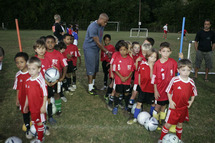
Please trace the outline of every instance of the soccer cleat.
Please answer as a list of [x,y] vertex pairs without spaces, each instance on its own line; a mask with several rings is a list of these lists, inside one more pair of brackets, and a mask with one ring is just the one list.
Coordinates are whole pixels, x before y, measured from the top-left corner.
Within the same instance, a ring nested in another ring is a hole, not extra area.
[[113,109],[113,105],[107,105],[108,110],[112,111]]
[[69,89],[67,90],[71,91],[75,91],[75,89],[71,86],[67,88]]
[[113,114],[116,115],[117,115],[118,111],[118,108],[116,107],[114,107],[112,111]]
[[57,111],[56,114],[57,116],[61,116],[62,115],[62,111]]
[[31,143],[43,143],[41,141],[37,139],[34,139],[29,142]]
[[169,128],[169,132],[176,133],[176,125],[173,125]]
[[55,119],[52,117],[51,117],[48,119],[49,123],[53,125],[57,123]]
[[94,96],[98,96],[98,95],[94,89],[90,90],[92,91],[88,91],[89,94]]
[[65,102],[67,102],[67,98],[64,96],[60,98]]
[[132,119],[128,121],[127,120],[127,124],[131,125],[132,124],[137,123],[137,119],[135,118],[133,119]]
[[45,133],[46,136],[49,136],[51,134],[49,130],[49,128],[50,127],[46,126]]
[[107,86],[105,86],[100,89],[101,90],[106,90],[107,88]]
[[33,136],[29,130],[27,130],[26,133],[26,138],[28,139],[32,139],[33,137]]

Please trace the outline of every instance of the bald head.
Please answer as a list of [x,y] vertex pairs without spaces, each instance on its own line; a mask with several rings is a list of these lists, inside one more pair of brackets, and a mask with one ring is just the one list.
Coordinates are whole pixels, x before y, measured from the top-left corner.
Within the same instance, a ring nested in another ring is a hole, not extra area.
[[108,15],[105,13],[101,13],[99,16],[98,20],[97,21],[98,24],[103,27],[106,26],[109,19]]
[[99,15],[99,19],[104,19],[108,20],[109,18],[107,14],[106,13],[102,13]]

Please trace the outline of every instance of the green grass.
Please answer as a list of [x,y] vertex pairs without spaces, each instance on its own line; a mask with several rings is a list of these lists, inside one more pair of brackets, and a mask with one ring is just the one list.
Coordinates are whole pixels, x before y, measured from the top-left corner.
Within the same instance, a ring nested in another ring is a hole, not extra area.
[[[128,125],[126,124],[128,117],[124,112],[120,111],[118,115],[114,116],[107,108],[102,97],[105,93],[100,91],[101,96],[97,97],[89,96],[86,91],[87,89],[87,80],[82,46],[86,31],[79,31],[79,47],[82,54],[82,66],[78,67],[77,76],[77,89],[73,96],[67,96],[68,102],[62,104],[63,112],[61,117],[55,117],[58,123],[54,126],[50,126],[51,136],[46,136],[45,141],[49,143],[62,143],[66,142],[83,143],[89,142],[104,143],[116,142],[131,143],[156,143],[160,135],[160,131],[150,132],[144,129],[144,127],[138,124],[132,125]],[[21,129],[23,123],[22,118],[22,114],[16,109],[15,102],[16,95],[14,90],[12,90],[15,74],[18,71],[13,60],[14,55],[19,51],[16,31],[0,31],[0,44],[5,50],[6,54],[3,65],[3,69],[0,73],[0,109],[1,113],[0,122],[0,142],[3,142],[7,138],[11,136],[18,136],[25,142],[30,142],[25,137],[24,133]],[[215,87],[215,75],[209,75],[210,82],[207,83],[203,81],[204,76],[200,75],[196,82],[198,94],[189,112],[190,114],[190,122],[184,123],[182,139],[187,143],[211,143],[215,141],[214,133],[215,123],[214,125],[215,93],[214,91]],[[28,30],[29,31],[20,31],[23,49],[23,51],[28,53],[31,57],[34,53],[32,46],[34,43],[40,36],[52,34],[52,31],[44,31],[36,30],[32,31]],[[112,41],[110,42],[114,45],[118,40],[122,39],[130,41],[138,41],[141,43],[145,40],[142,38],[129,38],[129,32],[122,32],[104,31],[112,36]],[[174,33],[169,33],[166,41],[170,42],[173,51],[171,57],[177,60],[180,44],[180,40],[177,40],[178,34]],[[155,38],[155,48],[159,47],[160,43],[164,41],[162,38],[162,33],[149,33],[149,36]],[[97,87],[101,88],[103,84],[103,74],[100,66],[100,72],[98,73],[96,83]],[[183,52],[185,56],[187,54],[188,41],[194,39],[195,34],[189,34],[189,40],[184,42]]]

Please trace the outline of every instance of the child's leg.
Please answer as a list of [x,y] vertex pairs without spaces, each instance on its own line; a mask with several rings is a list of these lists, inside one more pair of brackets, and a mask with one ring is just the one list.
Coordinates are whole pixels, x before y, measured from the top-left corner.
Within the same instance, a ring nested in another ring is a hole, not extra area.
[[23,117],[24,123],[27,129],[28,132],[30,129],[30,112],[27,113],[23,113]]
[[166,122],[164,126],[163,126],[160,138],[160,140],[162,140],[164,136],[168,133],[169,129],[171,126],[171,124],[167,123]]
[[67,73],[66,75],[67,79],[66,77],[68,86],[69,88],[71,85],[71,73]]
[[155,108],[155,104],[151,104],[150,111],[150,115],[153,116],[153,112]]
[[181,140],[182,132],[183,128],[182,130],[182,123],[178,123],[176,127],[176,134],[179,139],[180,140]]
[[113,89],[113,80],[111,78],[111,82],[107,89],[107,91],[105,97],[107,97],[112,93]]
[[76,85],[76,72],[74,71],[72,72],[73,80],[73,85],[77,86]]
[[142,103],[138,102],[137,101],[137,106],[136,106],[134,114],[134,118],[138,119],[137,118],[137,117],[139,114],[141,110]]
[[157,119],[158,121],[159,119],[159,114],[161,107],[161,105],[157,104],[156,103],[155,108],[153,112],[153,117]]
[[114,100],[114,106],[118,108],[120,102],[119,95],[120,97],[120,93],[115,93]]
[[104,61],[103,60],[102,65],[104,76],[104,86],[107,86],[108,76],[108,70],[107,63],[108,62]]
[[137,93],[138,95],[138,91],[134,90],[134,89],[136,86],[135,84],[132,92],[132,94],[130,98],[128,108],[128,112],[131,112],[131,110],[134,104],[134,98],[135,100]]
[[113,89],[111,94],[109,96],[109,100],[108,105],[111,106],[113,105],[115,93],[115,90]]
[[125,93],[125,97],[124,95],[125,101],[125,109],[128,109],[129,100],[130,98],[130,94],[129,93]]
[[61,105],[61,99],[59,94],[57,93],[55,93],[55,105],[58,113],[61,112],[62,108],[61,110],[62,103]]
[[39,139],[42,143],[44,136],[43,137],[44,130],[44,126],[42,122],[38,122],[40,123],[36,123],[35,126],[38,136],[38,141]]
[[166,105],[162,105],[164,106],[161,106],[160,119],[160,124],[162,124],[166,117],[166,111],[165,113],[166,107]]

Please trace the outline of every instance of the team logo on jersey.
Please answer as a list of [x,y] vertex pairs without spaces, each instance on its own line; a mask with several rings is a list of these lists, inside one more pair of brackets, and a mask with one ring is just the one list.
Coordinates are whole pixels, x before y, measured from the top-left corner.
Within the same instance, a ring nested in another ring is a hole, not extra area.
[[144,70],[144,67],[141,69]]
[[127,65],[128,70],[131,70],[131,65]]
[[123,62],[121,61],[120,59],[119,63]]
[[121,69],[119,64],[118,66],[118,70],[120,70]]
[[52,62],[52,66],[57,65],[58,61],[57,59],[53,59]]
[[22,82],[22,79],[20,79],[20,82]]
[[165,71],[163,70],[165,69],[161,68],[161,72]]
[[177,89],[181,89],[180,85]]

